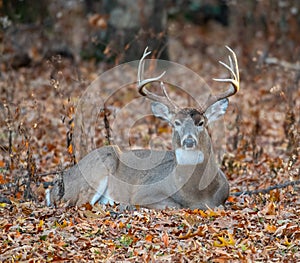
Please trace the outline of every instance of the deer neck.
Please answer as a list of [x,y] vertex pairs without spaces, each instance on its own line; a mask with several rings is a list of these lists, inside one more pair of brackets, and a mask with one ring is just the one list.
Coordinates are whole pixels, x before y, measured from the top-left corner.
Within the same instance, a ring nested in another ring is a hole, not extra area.
[[177,180],[181,183],[185,182],[187,186],[197,188],[197,191],[200,191],[206,188],[214,179],[218,172],[218,166],[216,163],[210,138],[208,134],[204,132],[199,138],[199,147],[194,150],[185,150],[181,148],[175,149],[176,161],[177,162],[176,169],[176,176]]
[[204,155],[202,151],[200,150],[185,150],[181,148],[177,148],[175,151],[177,165],[187,166],[188,165],[194,166],[199,164],[203,163],[204,159]]
[[175,148],[175,153],[177,165],[182,166],[189,166],[202,165],[207,162],[209,157],[214,154],[213,153],[212,146],[210,137],[206,131],[205,129],[199,136],[198,141],[199,139],[199,145],[194,149],[185,149],[181,147],[178,147],[178,141]]

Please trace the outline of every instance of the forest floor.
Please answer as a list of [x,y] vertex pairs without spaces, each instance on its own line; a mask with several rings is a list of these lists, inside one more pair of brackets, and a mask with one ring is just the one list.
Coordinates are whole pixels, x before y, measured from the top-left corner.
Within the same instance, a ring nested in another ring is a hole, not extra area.
[[[134,211],[121,211],[118,206],[85,206],[68,208],[63,203],[56,208],[45,207],[43,183],[52,181],[55,176],[51,173],[71,166],[74,161],[73,150],[69,144],[76,104],[90,83],[101,73],[105,71],[106,66],[92,61],[76,63],[66,57],[54,56],[33,66],[11,69],[3,64],[0,81],[1,88],[0,167],[0,231],[0,262],[69,261],[132,262],[300,262],[300,213],[299,184],[289,185],[263,193],[234,195],[236,192],[257,190],[300,180],[299,139],[299,114],[300,110],[299,65],[284,55],[284,46],[272,53],[264,54],[265,41],[259,37],[246,43],[240,41],[241,36],[232,36],[233,28],[225,28],[213,23],[205,31],[194,25],[174,23],[170,28],[170,59],[194,70],[217,92],[217,85],[213,84],[212,77],[224,76],[224,69],[216,62],[226,57],[225,43],[236,51],[240,66],[241,86],[240,92],[230,99],[230,106],[224,118],[225,127],[224,142],[225,152],[221,166],[230,183],[231,193],[224,207],[203,210],[177,209],[155,210],[138,208]],[[171,137],[170,130],[161,120],[147,119],[135,126],[131,132],[131,145],[146,147],[154,130],[168,142]],[[139,95],[132,89],[130,95],[122,93],[114,97],[113,108],[121,108],[129,100]],[[105,129],[94,136],[98,146],[105,144]],[[175,32],[185,32],[184,36],[178,36]],[[109,121],[113,121],[114,115],[110,114]]]

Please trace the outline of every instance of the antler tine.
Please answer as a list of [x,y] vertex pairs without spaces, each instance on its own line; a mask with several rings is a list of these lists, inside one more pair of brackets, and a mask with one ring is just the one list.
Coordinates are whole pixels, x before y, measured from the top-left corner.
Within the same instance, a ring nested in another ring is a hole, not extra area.
[[139,62],[138,69],[138,76],[137,74],[138,82],[138,90],[141,95],[144,96],[153,101],[160,102],[168,106],[171,111],[176,111],[177,107],[172,101],[169,97],[166,91],[165,86],[163,82],[160,83],[161,88],[164,96],[160,96],[153,93],[147,90],[145,87],[147,84],[158,81],[163,77],[166,72],[167,71],[165,71],[157,77],[150,78],[146,79],[143,79],[144,75],[145,58],[150,54],[151,54],[151,51],[148,51],[148,47],[146,47],[142,57]]
[[148,51],[148,47],[146,47],[144,51],[143,55],[139,62],[138,69],[138,85],[140,85],[142,81],[142,78],[144,74],[144,67],[145,59],[150,53],[151,55],[151,51]]
[[210,96],[207,101],[206,103],[203,111],[204,111],[211,105],[216,102],[220,100],[231,96],[238,92],[240,87],[240,81],[238,64],[237,60],[236,55],[232,49],[230,47],[226,46],[226,48],[230,51],[231,55],[228,56],[229,61],[229,65],[228,65],[221,61],[218,62],[227,69],[228,69],[231,75],[231,78],[227,78],[223,79],[214,78],[213,80],[220,82],[230,83],[231,84],[229,88],[229,89],[222,93],[215,96]]

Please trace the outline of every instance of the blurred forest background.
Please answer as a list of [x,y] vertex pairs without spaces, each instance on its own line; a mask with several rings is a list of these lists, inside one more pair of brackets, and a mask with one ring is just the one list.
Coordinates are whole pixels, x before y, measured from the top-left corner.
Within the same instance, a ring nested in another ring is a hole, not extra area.
[[[168,0],[164,1],[104,0],[60,1],[42,0],[36,1],[0,0],[0,203],[7,204],[32,200],[37,205],[43,204],[45,188],[59,172],[76,162],[72,145],[74,124],[73,120],[77,102],[91,82],[100,74],[118,64],[140,58],[146,45],[152,52],[153,58],[167,59],[184,65],[198,73],[217,93],[220,89],[212,81],[213,77],[224,76],[224,71],[216,62],[226,57],[226,44],[236,52],[240,66],[241,82],[241,91],[230,100],[230,106],[225,117],[226,133],[226,152],[222,161],[222,168],[230,181],[232,193],[249,190],[261,189],[290,182],[300,182],[299,160],[300,124],[300,1],[286,0],[241,1],[227,0]],[[282,236],[282,241],[288,235],[288,242],[292,242],[294,250],[283,242],[285,254],[274,252],[278,258],[299,258],[299,216],[299,185],[288,184],[285,188],[258,200],[254,198],[245,203],[254,203],[261,209],[274,201],[281,208],[273,214],[280,218],[290,217],[296,227],[291,231]],[[171,130],[162,121],[149,117],[143,122],[136,124],[131,133],[131,145],[147,147],[150,140],[157,134],[169,140]],[[95,140],[99,147],[110,142],[105,123],[113,121],[115,112],[131,99],[138,96],[137,92],[125,90],[113,97],[109,108],[99,117],[100,121]],[[227,204],[230,209],[241,211],[245,200],[233,199]],[[274,233],[281,225],[272,221],[275,229],[261,227],[266,234]],[[261,249],[273,239],[269,236],[262,242]],[[266,251],[264,259],[271,257],[270,251]]]

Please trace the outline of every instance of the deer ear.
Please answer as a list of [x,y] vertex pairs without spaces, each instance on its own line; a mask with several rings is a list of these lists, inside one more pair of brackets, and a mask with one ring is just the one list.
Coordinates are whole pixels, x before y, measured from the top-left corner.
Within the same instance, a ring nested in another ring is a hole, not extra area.
[[151,108],[153,115],[164,120],[168,122],[171,122],[172,114],[167,106],[159,102],[152,102],[151,104]]
[[218,119],[225,114],[226,111],[228,107],[228,99],[226,98],[221,100],[220,100],[209,106],[205,112],[205,115],[208,121],[208,123],[210,123]]

